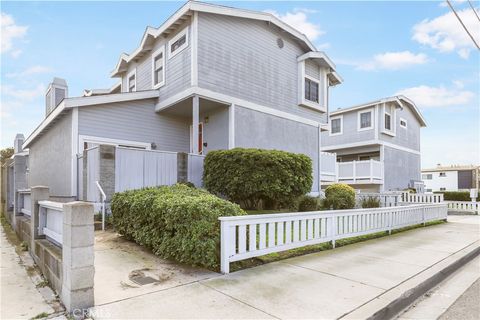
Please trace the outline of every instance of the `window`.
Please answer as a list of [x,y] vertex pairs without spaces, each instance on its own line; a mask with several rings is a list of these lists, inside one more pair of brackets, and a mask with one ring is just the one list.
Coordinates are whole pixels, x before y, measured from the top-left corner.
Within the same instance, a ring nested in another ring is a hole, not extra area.
[[391,130],[391,116],[390,114],[385,112],[385,117],[384,121],[385,121],[384,125],[386,130]]
[[374,128],[373,127],[373,118],[372,120],[373,114],[373,109],[370,110],[358,112],[358,131],[366,130]]
[[128,74],[127,79],[127,86],[128,92],[135,92],[136,90],[136,70],[133,70],[132,72]]
[[400,126],[404,128],[407,128],[407,121],[405,119],[401,118],[400,119]]
[[179,53],[188,46],[188,28],[185,28],[169,41],[168,45],[169,57],[170,58],[174,57],[175,55]]
[[340,117],[331,118],[330,124],[331,126],[330,135],[337,135],[342,134],[342,131],[343,117],[340,116]]
[[441,191],[446,191],[446,188],[445,187],[441,187],[440,190]]
[[165,84],[165,65],[164,48],[163,45],[160,49],[153,53],[152,58],[152,80],[153,88],[155,89],[160,87]]
[[305,99],[317,103],[319,103],[319,82],[309,78],[305,78]]
[[432,180],[432,174],[423,174],[422,177],[423,180]]
[[440,172],[439,175],[439,177],[446,177],[446,173],[444,172]]

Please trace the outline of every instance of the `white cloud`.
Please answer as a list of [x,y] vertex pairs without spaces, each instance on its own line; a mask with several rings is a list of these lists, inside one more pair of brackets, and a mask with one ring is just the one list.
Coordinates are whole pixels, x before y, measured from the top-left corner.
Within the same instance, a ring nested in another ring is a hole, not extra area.
[[12,16],[5,13],[1,12],[0,22],[1,26],[1,48],[0,52],[2,53],[11,52],[13,57],[17,57],[21,52],[21,50],[13,48],[13,44],[14,40],[22,38],[25,36],[29,26],[22,26],[16,25],[14,20]]
[[7,79],[8,78],[17,78],[29,76],[35,74],[46,73],[51,71],[51,68],[45,66],[37,65],[32,67],[31,67],[24,70],[20,72],[10,73],[6,74]]
[[[449,12],[432,20],[426,19],[417,24],[413,28],[413,34],[412,39],[421,44],[429,46],[441,52],[449,52],[456,51],[462,59],[467,59],[471,49],[475,48],[474,43],[463,28],[453,12]],[[480,29],[478,26],[478,20],[470,7],[462,10],[457,10],[457,12],[469,31],[478,43],[480,43]]]
[[39,84],[34,88],[25,90],[16,88],[10,85],[1,85],[1,92],[2,96],[7,97],[15,98],[18,102],[22,101],[27,102],[32,101],[38,97],[45,95],[45,85]]
[[290,12],[286,12],[285,14],[281,14],[276,11],[272,10],[265,11],[272,14],[286,23],[292,27],[296,29],[307,36],[309,40],[313,41],[326,32],[321,29],[320,25],[309,22],[307,14],[312,13],[312,11],[307,9],[299,9],[297,8]]
[[372,60],[365,62],[357,64],[357,69],[364,70],[373,70],[380,69],[393,70],[397,70],[410,67],[410,66],[423,64],[428,62],[428,56],[422,53],[416,54],[409,51],[402,51],[400,52],[388,52],[380,54],[375,55]]
[[424,85],[403,89],[397,92],[395,95],[404,95],[413,100],[419,107],[424,108],[444,107],[465,105],[471,103],[475,95],[473,92],[465,90],[459,85],[461,82],[454,83],[454,88],[447,88],[443,86],[433,87]]

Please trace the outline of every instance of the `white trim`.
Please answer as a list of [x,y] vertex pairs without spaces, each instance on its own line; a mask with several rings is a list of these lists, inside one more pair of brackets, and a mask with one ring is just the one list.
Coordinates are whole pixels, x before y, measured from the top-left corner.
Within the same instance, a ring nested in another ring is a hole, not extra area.
[[199,95],[203,98],[219,102],[228,105],[234,104],[238,107],[242,107],[289,120],[317,127],[321,124],[316,121],[272,108],[263,106],[252,102],[220,93],[215,92],[207,89],[196,87],[191,87],[165,100],[158,103],[155,108],[155,111],[159,112],[173,106],[179,102],[195,95]]
[[[173,38],[168,41],[168,59],[172,58],[188,47],[189,43],[189,37],[188,33],[189,27],[187,26],[182,30],[177,33]],[[184,36],[185,36],[185,43],[183,44],[179,47],[173,52],[171,50],[171,45]]]
[[[343,115],[337,115],[339,116],[330,117],[330,125],[329,136],[333,136],[342,135],[343,133]],[[332,133],[332,124],[333,120],[337,120],[338,118],[340,121],[340,132],[334,133]]]
[[375,140],[378,140],[379,138],[379,129],[380,131],[379,122],[380,124],[379,117],[379,106],[378,104],[374,106],[375,112],[375,125],[374,136]]
[[[127,84],[127,88],[126,88],[128,93],[135,92],[137,91],[137,73],[136,75],[137,68],[134,68],[132,71],[127,74],[126,82]],[[135,86],[133,91],[130,91],[130,79],[132,75],[136,76],[134,78],[135,82]]]
[[228,148],[231,149],[235,148],[235,104],[231,104],[229,108],[229,131],[228,136],[229,140],[228,144]]
[[78,137],[79,142],[77,154],[83,152],[83,146],[85,142],[90,143],[95,143],[107,145],[122,146],[131,146],[135,147],[144,148],[147,150],[151,150],[151,143],[140,142],[136,141],[128,140],[115,139],[96,136],[80,135]]
[[[388,108],[392,112],[387,112],[387,107],[386,103],[383,103],[383,126],[381,132],[384,134],[394,137],[396,136],[396,107],[394,106],[389,105]],[[385,115],[389,115],[390,119],[390,129],[387,129],[386,126]]]
[[192,22],[191,37],[191,86],[197,86],[198,84],[198,13],[196,10],[193,14]]
[[71,195],[77,197],[77,170],[78,163],[77,158],[78,142],[78,131],[79,127],[78,114],[78,108],[74,108],[72,111],[72,127],[71,136],[72,134],[71,141],[72,145],[71,154]]
[[[327,107],[320,104],[320,101],[324,100],[324,96],[320,96],[322,92],[321,80],[312,77],[307,75],[305,71],[305,60],[300,60],[298,63],[299,84],[298,101],[299,106],[306,107],[322,112],[327,112]],[[305,79],[308,79],[318,84],[318,102],[311,101],[305,98]]]
[[[365,110],[361,110],[357,111],[357,131],[364,131],[374,129],[374,108],[372,108]],[[361,128],[361,115],[365,113],[370,113],[370,118],[371,116],[370,122],[370,126],[368,127]]]
[[326,146],[322,147],[322,151],[326,151],[331,152],[336,150],[350,148],[367,146],[371,145],[375,145],[384,146],[403,151],[411,153],[420,155],[420,151],[405,147],[400,146],[381,140],[374,139],[372,140],[363,141],[359,142],[342,144]]
[[96,96],[86,97],[79,97],[64,99],[64,103],[66,108],[70,108],[86,106],[102,104],[111,103],[139,100],[159,97],[159,92],[156,90],[149,90],[145,91],[133,92],[128,92],[113,94]]
[[[399,126],[405,129],[409,128],[408,127],[408,123],[406,119],[402,118],[400,118],[399,124],[401,125]],[[402,122],[406,123],[404,124],[406,125],[402,125]]]
[[[166,80],[165,78],[166,74],[165,69],[166,64],[165,45],[163,45],[151,55],[151,62],[152,82],[152,87],[153,89],[157,89],[165,85]],[[156,84],[155,83],[155,58],[162,53],[162,71],[163,75],[162,77],[162,81]]]

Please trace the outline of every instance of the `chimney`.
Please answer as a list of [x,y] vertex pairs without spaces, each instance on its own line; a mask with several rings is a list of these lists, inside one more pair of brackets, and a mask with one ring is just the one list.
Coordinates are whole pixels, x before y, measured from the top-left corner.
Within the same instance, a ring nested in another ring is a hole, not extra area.
[[17,134],[16,134],[14,142],[14,152],[15,154],[19,153],[23,151],[22,145],[23,145],[25,139],[23,134],[19,133]]
[[63,79],[55,77],[48,87],[46,94],[46,116],[48,116],[60,103],[63,99],[68,97],[68,87],[66,81]]

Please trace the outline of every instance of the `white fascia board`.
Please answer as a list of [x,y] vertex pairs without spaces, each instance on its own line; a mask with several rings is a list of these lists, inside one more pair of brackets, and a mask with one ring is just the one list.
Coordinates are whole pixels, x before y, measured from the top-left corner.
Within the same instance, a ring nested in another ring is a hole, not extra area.
[[406,97],[402,95],[400,95],[395,98],[397,98],[397,102],[401,105],[400,106],[404,107],[404,105],[402,101],[403,100],[409,104],[412,108],[415,114],[416,114],[420,121],[420,123],[422,127],[427,127],[425,119],[416,105],[413,101]]
[[298,62],[310,59],[319,59],[325,61],[325,62],[331,69],[335,70],[336,68],[335,64],[332,61],[324,52],[320,51],[310,51],[298,57],[297,60]]

